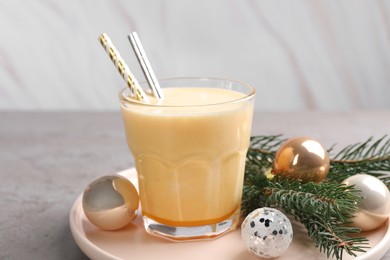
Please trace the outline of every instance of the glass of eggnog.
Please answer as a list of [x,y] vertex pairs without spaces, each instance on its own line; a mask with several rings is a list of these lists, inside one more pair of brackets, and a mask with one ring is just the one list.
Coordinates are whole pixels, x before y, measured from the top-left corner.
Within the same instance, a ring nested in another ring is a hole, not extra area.
[[140,200],[145,228],[148,233],[177,241],[197,240],[217,237],[235,228],[239,220],[246,154],[249,145],[255,92],[254,88],[247,84],[231,80],[208,78],[173,78],[159,81],[164,98],[160,100],[149,97],[150,103],[140,102],[133,98],[130,90],[126,88],[120,94],[121,107],[127,142],[134,159],[138,178]]

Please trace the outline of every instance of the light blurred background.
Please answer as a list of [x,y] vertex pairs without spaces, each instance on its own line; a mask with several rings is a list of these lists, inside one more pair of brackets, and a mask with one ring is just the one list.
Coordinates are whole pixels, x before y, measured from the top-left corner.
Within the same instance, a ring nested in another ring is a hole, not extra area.
[[257,89],[256,110],[261,111],[312,110],[338,110],[390,109],[390,1],[378,0],[296,0],[292,1],[272,0],[203,0],[191,1],[169,0],[155,1],[149,0],[113,1],[95,0],[37,0],[33,1],[15,0],[1,0],[0,5],[0,110],[119,110],[117,93],[125,84],[97,40],[100,33],[107,32],[128,63],[130,68],[141,82],[144,78],[127,38],[129,32],[137,30],[158,78],[190,76],[219,77],[240,80],[251,84]]

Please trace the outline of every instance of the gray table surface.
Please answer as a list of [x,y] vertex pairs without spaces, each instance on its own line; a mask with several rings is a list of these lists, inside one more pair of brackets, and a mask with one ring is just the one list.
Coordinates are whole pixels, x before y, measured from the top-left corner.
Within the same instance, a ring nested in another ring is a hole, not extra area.
[[[68,217],[72,204],[88,183],[98,177],[116,172],[133,166],[133,161],[125,143],[120,112],[0,112],[0,259],[87,259],[72,238],[69,226]],[[339,113],[333,112],[317,112],[255,113],[252,134],[284,134],[288,137],[301,136],[310,136],[317,139],[327,148],[337,142],[336,148],[349,144],[366,140],[370,136],[379,137],[390,133],[390,111],[356,111]],[[389,251],[383,259],[390,259]]]

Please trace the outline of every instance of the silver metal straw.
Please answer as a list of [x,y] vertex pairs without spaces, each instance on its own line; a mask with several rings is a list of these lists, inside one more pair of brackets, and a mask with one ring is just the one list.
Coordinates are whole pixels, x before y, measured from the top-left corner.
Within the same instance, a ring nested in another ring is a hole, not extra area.
[[160,86],[154,73],[149,61],[143,48],[140,40],[136,32],[133,32],[127,36],[132,46],[135,53],[140,64],[149,86],[153,92],[154,96],[161,100],[162,98],[163,100],[163,94]]

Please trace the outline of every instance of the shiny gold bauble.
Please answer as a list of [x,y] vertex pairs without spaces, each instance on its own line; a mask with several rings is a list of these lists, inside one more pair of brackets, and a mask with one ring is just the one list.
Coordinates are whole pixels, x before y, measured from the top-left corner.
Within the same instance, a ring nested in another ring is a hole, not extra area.
[[121,176],[103,176],[89,184],[84,191],[82,199],[82,204],[84,212],[88,220],[98,227],[104,230],[116,230],[124,227],[130,223],[136,216],[139,203],[139,197],[137,191],[131,182],[127,179]]
[[385,221],[389,219],[390,211],[390,193],[386,185],[379,179],[373,176],[365,174],[357,174],[350,177],[343,181],[343,183],[349,186],[354,185],[355,189],[357,189],[359,194],[363,196],[363,200],[358,204],[358,211],[352,219],[352,226],[359,227],[363,231],[367,231],[375,229],[382,225]]
[[274,173],[283,177],[288,177],[292,179],[299,179],[303,182],[322,182],[326,177],[329,171],[330,161],[328,153],[319,142],[310,138],[304,137],[290,139],[283,143],[276,154],[274,162]]

